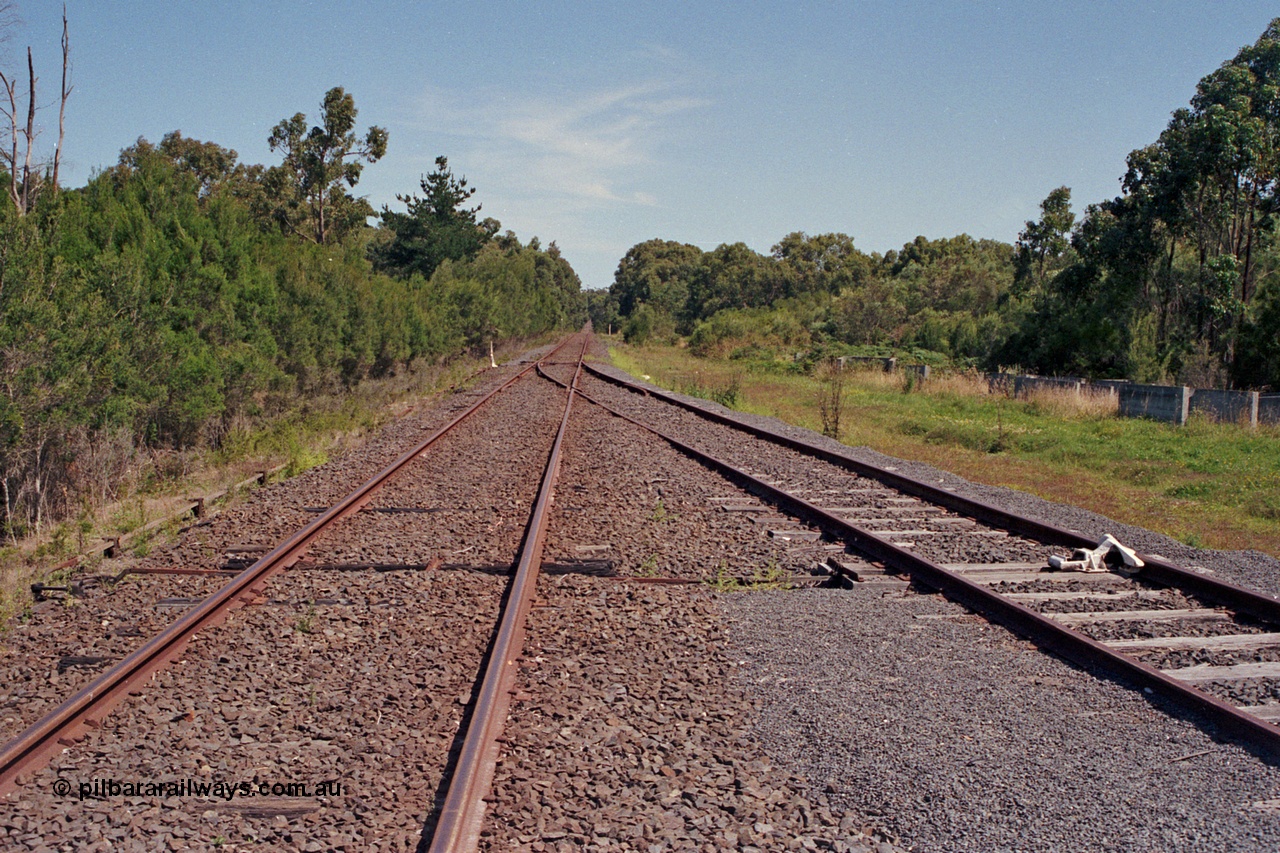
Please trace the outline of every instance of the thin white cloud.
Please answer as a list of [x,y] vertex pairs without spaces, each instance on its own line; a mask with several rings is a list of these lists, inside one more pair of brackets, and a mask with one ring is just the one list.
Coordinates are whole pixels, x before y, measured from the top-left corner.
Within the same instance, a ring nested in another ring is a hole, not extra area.
[[704,105],[705,101],[676,92],[673,84],[651,83],[554,96],[518,96],[508,92],[451,92],[435,89],[424,94],[419,120],[429,128],[448,127],[451,135],[471,142],[468,159],[481,165],[490,180],[499,180],[504,195],[555,200],[587,209],[616,204],[650,206],[658,204],[655,194],[644,186],[646,168],[655,162],[655,150],[665,130],[678,123],[680,115]]

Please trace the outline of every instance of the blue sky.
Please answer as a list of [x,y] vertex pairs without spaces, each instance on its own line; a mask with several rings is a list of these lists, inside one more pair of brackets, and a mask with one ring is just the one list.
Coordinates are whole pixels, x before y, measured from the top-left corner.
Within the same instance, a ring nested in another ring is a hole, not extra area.
[[[340,84],[355,96],[361,128],[378,123],[391,134],[388,155],[367,169],[356,190],[378,208],[413,190],[440,153],[479,190],[474,200],[524,239],[555,240],[589,287],[608,286],[620,257],[631,245],[654,236],[712,247],[739,240],[764,253],[789,231],[849,233],[865,251],[887,251],[917,236],[970,235],[1012,241],[1051,188],[1070,185],[1076,208],[1117,194],[1127,152],[1155,140],[1173,110],[1188,103],[1197,80],[1258,37],[1280,6],[1261,2],[857,2],[625,3],[295,2],[68,0],[75,91],[68,105],[63,181],[78,187],[141,135],[155,141],[171,130],[233,148],[248,162],[277,163],[265,142],[272,125],[300,110],[315,120],[323,92]],[[22,21],[7,45],[2,68],[17,69],[28,43],[35,53],[46,148],[56,136],[60,3],[15,0]]]

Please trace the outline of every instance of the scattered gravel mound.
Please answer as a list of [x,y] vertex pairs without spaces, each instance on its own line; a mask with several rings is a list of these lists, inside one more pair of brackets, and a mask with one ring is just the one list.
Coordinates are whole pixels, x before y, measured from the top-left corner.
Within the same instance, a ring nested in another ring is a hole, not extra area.
[[853,589],[743,594],[722,599],[733,643],[743,661],[740,678],[762,704],[756,733],[777,763],[807,777],[814,788],[834,790],[829,801],[867,816],[922,853],[1065,850],[1166,851],[1255,851],[1280,849],[1280,828],[1267,803],[1280,796],[1280,772],[1233,745],[1221,744],[1159,702],[1069,665],[935,595],[888,595]]

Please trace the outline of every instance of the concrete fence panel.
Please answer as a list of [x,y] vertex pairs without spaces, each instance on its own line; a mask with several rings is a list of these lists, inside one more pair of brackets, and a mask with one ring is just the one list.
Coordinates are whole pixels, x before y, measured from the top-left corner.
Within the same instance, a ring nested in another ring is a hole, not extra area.
[[1267,395],[1260,395],[1258,406],[1258,419],[1260,423],[1273,425],[1280,424],[1280,394],[1271,394]]
[[1186,386],[1172,386],[1125,384],[1118,387],[1120,415],[1126,417],[1145,417],[1181,425],[1186,423],[1190,408],[1191,389]]
[[1015,377],[1013,374],[1003,373],[992,373],[986,375],[988,383],[988,391],[993,394],[1000,393],[1000,394],[1011,393]]
[[1081,379],[1071,378],[1045,377],[1034,376],[1014,376],[1013,392],[1015,397],[1024,397],[1035,391],[1044,390],[1064,391],[1079,394],[1082,384]]
[[849,356],[843,356],[836,359],[840,369],[863,367],[878,367],[886,372],[892,372],[896,367],[897,359],[893,357]]
[[1085,380],[1073,377],[1045,377],[1030,375],[1018,375],[1006,373],[987,374],[988,387],[989,393],[1003,393],[1018,397],[1025,397],[1033,391],[1042,390],[1058,390],[1079,394],[1085,386]]
[[1089,393],[1095,395],[1104,395],[1108,396],[1112,399],[1118,399],[1119,389],[1132,384],[1129,380],[1090,380],[1086,383],[1085,390]]
[[929,365],[904,365],[900,366],[902,372],[913,374],[920,380],[927,380],[930,375],[930,369]]
[[1204,412],[1217,421],[1231,423],[1246,423],[1252,427],[1257,427],[1259,416],[1259,392],[1195,389],[1192,393],[1188,408],[1193,412]]

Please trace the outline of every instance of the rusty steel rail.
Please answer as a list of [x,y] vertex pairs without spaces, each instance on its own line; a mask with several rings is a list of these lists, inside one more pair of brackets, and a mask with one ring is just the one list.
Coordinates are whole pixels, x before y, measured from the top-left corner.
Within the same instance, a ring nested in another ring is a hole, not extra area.
[[[568,385],[565,408],[530,518],[513,581],[509,589],[502,618],[464,741],[429,848],[430,853],[460,853],[476,850],[485,812],[485,798],[491,787],[499,750],[498,739],[503,731],[525,638],[525,626],[538,580],[553,495],[560,468],[562,442],[566,433],[582,362],[580,353],[572,382]],[[582,338],[582,353],[591,337],[585,333]]]
[[[952,599],[1023,636],[1045,650],[1051,651],[1089,670],[1100,670],[1122,677],[1137,687],[1150,689],[1209,721],[1221,734],[1234,738],[1264,760],[1280,764],[1280,728],[1169,676],[1155,668],[1113,650],[1107,646],[910,551],[737,468],[730,463],[698,449],[622,413],[580,391],[579,396],[626,421],[659,437],[681,452],[744,486],[747,490],[830,533],[871,558],[906,573],[925,586],[940,590]],[[1229,593],[1251,592],[1226,584]],[[1202,581],[1201,576],[1178,570]],[[539,370],[542,376],[558,381]],[[1147,579],[1145,568],[1140,576]]]
[[[98,728],[107,713],[128,695],[141,693],[143,681],[181,654],[194,634],[221,622],[232,609],[252,601],[269,577],[299,561],[309,547],[330,525],[360,510],[371,500],[377,490],[435,442],[537,366],[535,361],[417,444],[303,528],[290,536],[223,587],[8,743],[0,752],[0,798],[17,788],[20,777],[46,764],[50,757],[65,746],[82,738],[86,728]],[[573,341],[571,336],[545,356],[550,357]]]

